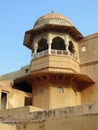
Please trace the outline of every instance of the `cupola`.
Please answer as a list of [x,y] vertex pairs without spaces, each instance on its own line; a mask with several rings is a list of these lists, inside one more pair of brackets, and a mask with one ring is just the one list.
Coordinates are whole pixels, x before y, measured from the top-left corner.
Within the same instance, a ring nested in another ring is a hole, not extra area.
[[44,15],[39,18],[38,17],[38,21],[37,19],[34,25],[34,28],[37,28],[42,26],[46,24],[51,24],[58,25],[62,25],[73,26],[71,20],[65,16],[64,16],[60,14],[56,14],[53,10],[51,13]]
[[70,19],[65,16],[64,16],[60,14],[58,14],[53,11],[52,12],[44,15],[39,18],[35,21],[33,29],[29,30],[25,32],[24,43],[25,46],[32,50],[32,43],[35,37],[42,34],[51,32],[64,33],[70,35],[72,38],[73,39],[76,41],[78,41],[82,39],[83,37],[83,36],[73,25]]

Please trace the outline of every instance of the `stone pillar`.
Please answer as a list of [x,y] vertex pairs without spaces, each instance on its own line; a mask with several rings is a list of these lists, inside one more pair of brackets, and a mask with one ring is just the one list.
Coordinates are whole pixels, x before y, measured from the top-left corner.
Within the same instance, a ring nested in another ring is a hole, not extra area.
[[51,53],[51,44],[48,44],[48,51],[50,55]]
[[34,43],[34,54],[38,53],[37,52],[38,47],[38,43]]
[[69,48],[68,50],[69,42],[69,38],[67,34],[66,34],[65,38],[66,44],[66,50],[68,53],[69,55]]
[[34,48],[34,54],[38,53],[37,52],[37,48]]
[[32,41],[32,44],[31,48],[32,50],[31,55],[33,58],[34,49],[34,45]]
[[49,32],[47,39],[48,47],[48,51],[50,55],[51,53],[51,46],[52,42],[51,35]]
[[68,53],[68,50],[69,52],[68,47],[70,45],[66,44],[66,50]]

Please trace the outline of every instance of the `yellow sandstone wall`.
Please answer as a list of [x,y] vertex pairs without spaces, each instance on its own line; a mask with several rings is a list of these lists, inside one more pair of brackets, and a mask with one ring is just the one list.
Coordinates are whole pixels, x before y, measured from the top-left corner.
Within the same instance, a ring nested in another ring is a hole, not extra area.
[[[65,86],[67,85],[60,83],[56,83],[58,84],[51,84],[50,91],[50,96],[49,107],[52,108],[60,108],[70,106],[74,106],[82,104],[81,103],[81,97],[80,92],[76,92],[72,89],[72,85],[70,86]],[[58,89],[63,88],[60,90]]]
[[[6,108],[13,108],[20,107],[24,106],[25,102],[25,97],[32,97],[32,94],[28,93],[15,89],[13,89],[11,85],[12,81],[8,80],[4,80],[0,81],[0,100],[1,98],[1,92],[7,92],[8,98],[7,96],[7,100],[8,104],[7,102],[8,106],[7,104],[8,107]],[[1,107],[1,99],[0,101],[0,109]]]
[[[72,107],[68,107],[56,109],[42,110],[37,111],[33,111],[33,107],[30,106],[22,108],[18,108],[10,110],[6,110],[6,113],[3,117],[3,114],[1,114],[3,118],[0,118],[0,122],[2,122],[0,125],[0,130],[20,130],[98,130],[98,104],[87,104],[85,105]],[[15,112],[17,111],[18,113]],[[16,124],[16,129],[15,127]]]
[[34,114],[32,113],[29,118],[30,118],[30,121],[28,121],[25,123],[17,124],[16,130],[98,130],[98,107],[95,105],[90,104],[92,105],[87,105],[75,107],[64,108],[60,109],[51,110],[40,112],[34,113]]
[[98,93],[97,95],[98,91],[98,33],[95,33],[95,34],[88,36],[79,43],[79,47],[80,59],[80,72],[85,74],[92,78],[94,80],[95,84],[94,84],[88,88],[84,89],[81,93],[82,104],[89,103],[98,103]]
[[34,72],[38,71],[36,72],[45,71],[48,72],[46,71],[61,72],[80,72],[79,64],[78,61],[71,56],[64,55],[64,56],[47,55],[39,58],[35,59],[34,58],[31,62],[30,69],[30,71],[34,73]]
[[16,124],[10,123],[11,124],[4,123],[0,123],[0,130],[16,130]]
[[17,125],[17,129],[15,130],[98,130],[98,114],[93,114],[91,115],[75,116],[73,117],[61,118],[50,120],[33,123],[30,123]]
[[[61,82],[57,80],[55,81],[51,80],[53,81],[48,80],[46,81],[42,81],[40,82],[39,80],[39,84],[37,81],[37,85],[33,83],[33,102],[32,104],[37,107],[46,109],[55,108],[60,108],[69,106],[73,106],[80,105],[81,103],[81,92],[77,92],[79,91],[75,92],[72,88],[74,87],[71,85],[65,85],[65,83],[61,83],[64,81],[61,81]],[[40,90],[42,91],[44,92],[40,92]]]
[[37,86],[35,83],[33,86],[33,104],[32,102],[33,106],[41,108],[48,109],[49,107],[49,86],[48,81],[46,84],[45,81],[43,81],[39,82],[41,81],[37,82]]

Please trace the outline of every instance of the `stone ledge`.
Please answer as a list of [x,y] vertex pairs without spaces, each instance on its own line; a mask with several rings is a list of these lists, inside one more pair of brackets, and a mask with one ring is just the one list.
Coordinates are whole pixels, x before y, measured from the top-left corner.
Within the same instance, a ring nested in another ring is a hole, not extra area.
[[24,107],[20,108],[11,109],[7,110],[1,110],[0,113],[0,117],[1,115],[0,120],[1,122],[12,123],[12,122],[17,123],[31,122],[42,121],[52,119],[61,118],[65,118],[74,116],[78,116],[85,115],[83,116],[91,115],[95,114],[98,115],[98,105],[96,104],[86,104],[88,105],[84,105],[72,107],[61,108],[55,109],[45,110],[31,106]]

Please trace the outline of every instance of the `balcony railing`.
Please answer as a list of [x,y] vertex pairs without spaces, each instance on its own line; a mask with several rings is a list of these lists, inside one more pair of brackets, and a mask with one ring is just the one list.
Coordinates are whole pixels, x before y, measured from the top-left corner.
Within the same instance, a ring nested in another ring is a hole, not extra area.
[[75,59],[77,59],[77,56],[74,54],[68,51],[62,50],[57,50],[51,49],[51,51],[49,50],[45,50],[43,51],[32,55],[32,59],[38,58],[42,57],[46,55],[55,55],[66,56],[64,55],[69,56],[70,56],[74,58]]

